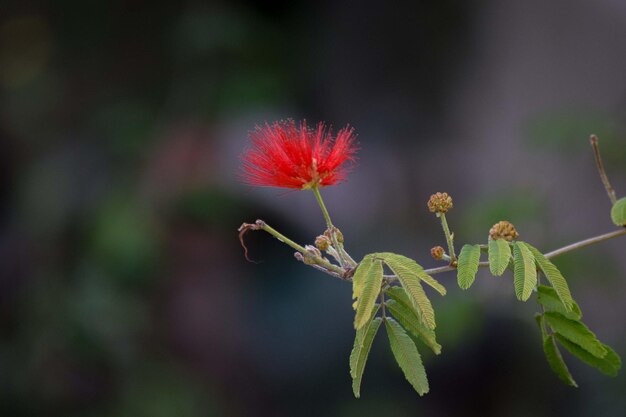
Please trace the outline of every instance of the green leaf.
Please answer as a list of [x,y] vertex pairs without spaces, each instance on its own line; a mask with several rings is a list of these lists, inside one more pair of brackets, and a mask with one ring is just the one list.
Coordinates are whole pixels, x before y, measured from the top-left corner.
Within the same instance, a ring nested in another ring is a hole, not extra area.
[[603,373],[610,376],[616,376],[621,366],[621,359],[613,349],[606,345],[603,345],[607,352],[605,358],[599,358],[591,354],[578,345],[572,342],[563,336],[557,333],[556,338],[559,342],[564,347],[571,353],[587,364],[596,368]]
[[[358,265],[352,280],[353,292],[352,299],[358,299],[365,283],[367,274],[372,266],[374,259],[371,253],[364,257]],[[355,310],[356,308],[356,302],[355,304]]]
[[579,321],[569,319],[558,313],[552,312],[546,312],[544,315],[547,322],[554,331],[574,343],[578,345],[594,356],[601,358],[605,357],[607,351],[603,345],[589,329],[584,324]]
[[513,247],[514,259],[514,282],[515,292],[518,299],[523,301],[527,301],[537,283],[537,272],[533,255],[528,248],[523,242],[516,242]]
[[373,318],[378,310],[378,305],[374,311],[370,319],[361,329],[357,330],[352,351],[350,357],[350,373],[353,380],[352,386],[353,388],[353,392],[356,398],[360,398],[360,388],[364,370],[373,341],[382,321],[380,317]]
[[532,246],[526,243],[526,245],[533,255],[536,263],[542,271],[556,292],[559,298],[567,311],[571,311],[575,303],[571,295],[567,282],[556,266],[549,260],[538,250]]
[[544,338],[543,347],[545,355],[550,366],[554,373],[564,382],[568,385],[575,387],[577,387],[577,385],[569,371],[555,342],[553,334]]
[[618,200],[613,206],[611,210],[611,218],[614,224],[618,226],[626,226],[626,197],[625,197]]
[[425,370],[418,351],[415,344],[400,325],[392,318],[388,317],[384,320],[392,352],[398,364],[402,370],[406,378],[420,396],[426,394],[429,390],[428,382]]
[[546,311],[559,313],[568,318],[574,320],[579,320],[583,317],[581,311],[578,305],[573,300],[571,311],[567,311],[565,307],[554,288],[542,285],[539,285],[537,289],[537,301],[543,306]]
[[475,279],[476,274],[478,270],[480,258],[480,245],[471,245],[467,244],[462,247],[458,260],[457,273],[458,284],[460,288],[467,289],[471,286]]
[[385,292],[389,297],[397,302],[405,305],[417,316],[424,326],[428,327],[423,317],[421,310],[416,306],[414,301],[409,295],[404,288],[396,286],[394,287],[388,288]]
[[359,266],[353,278],[353,297],[355,293],[358,298],[354,325],[357,330],[361,328],[367,323],[371,316],[377,298],[380,293],[383,276],[382,262],[374,257],[366,257]]
[[388,300],[386,303],[387,307],[390,312],[399,322],[402,326],[429,347],[437,355],[441,353],[441,345],[437,343],[435,333],[432,329],[430,329],[425,325],[412,308],[410,301],[404,290],[397,288],[404,293],[402,299],[398,300],[394,299]]
[[488,254],[490,271],[495,276],[501,276],[505,271],[511,259],[511,249],[509,243],[503,239],[489,239],[488,244]]
[[403,256],[387,253],[377,254],[389,267],[397,277],[403,287],[410,296],[413,307],[419,311],[422,318],[427,326],[432,329],[436,328],[435,319],[435,314],[431,303],[421,285],[421,280],[418,274],[419,270],[424,270],[417,263]]
[[380,307],[380,304],[376,304],[371,316],[368,322],[360,329],[356,331],[353,349],[350,356],[350,373],[353,378],[357,375],[357,365],[359,362],[359,357],[363,352],[367,356],[368,351],[360,351],[364,346],[364,342],[368,332],[374,321]]
[[[415,263],[417,265],[422,269],[417,272],[418,276],[421,280],[432,288],[436,290],[440,295],[445,296],[447,292],[446,288],[441,284],[434,278],[424,271],[422,267]],[[415,261],[410,260],[414,263]]]
[[407,270],[413,271],[419,279],[437,291],[440,295],[445,296],[447,291],[446,288],[431,276],[427,274],[421,266],[414,260],[402,255],[386,252],[382,253],[377,253],[376,256],[382,259],[391,268],[390,262]]

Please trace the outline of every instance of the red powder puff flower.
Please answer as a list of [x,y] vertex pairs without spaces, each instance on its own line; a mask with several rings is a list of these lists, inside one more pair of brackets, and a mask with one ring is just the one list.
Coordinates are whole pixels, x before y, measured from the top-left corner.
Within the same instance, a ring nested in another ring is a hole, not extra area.
[[344,180],[347,172],[345,163],[355,161],[356,148],[354,130],[347,126],[339,131],[334,139],[330,129],[327,129],[324,123],[319,123],[316,128],[309,128],[303,120],[298,127],[292,119],[256,127],[250,136],[253,146],[242,155],[243,167],[243,180],[252,185],[304,189],[334,185]]

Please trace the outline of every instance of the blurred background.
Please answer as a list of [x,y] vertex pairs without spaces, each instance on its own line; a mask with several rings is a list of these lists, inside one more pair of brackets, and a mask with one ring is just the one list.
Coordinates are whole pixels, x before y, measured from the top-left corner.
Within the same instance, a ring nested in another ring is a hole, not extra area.
[[[236,227],[259,217],[300,243],[309,243],[324,230],[323,219],[311,193],[247,187],[238,180],[239,157],[255,124],[291,117],[356,127],[361,148],[358,164],[346,183],[323,190],[331,215],[346,237],[348,250],[357,258],[374,251],[395,251],[434,267],[428,249],[445,242],[437,222],[424,206],[431,192],[448,191],[456,204],[448,218],[458,243],[484,241],[491,225],[504,218],[513,222],[526,240],[545,250],[611,230],[609,203],[596,171],[587,135],[598,133],[609,174],[620,196],[626,195],[626,3],[618,0],[578,1],[285,1],[159,2],[137,1],[8,1],[0,5],[0,415],[9,416],[477,416],[626,416],[626,372],[610,379],[564,354],[580,389],[566,388],[547,368],[534,318],[537,304],[516,302],[510,274],[496,280],[482,274],[470,292],[459,291],[454,274],[436,276],[450,289],[445,299],[432,292],[443,351],[437,358],[423,350],[432,392],[421,399],[405,381],[391,354],[383,331],[379,333],[366,368],[360,401],[352,397],[348,361],[353,339],[351,286],[296,263],[290,249],[265,234],[251,233],[246,237],[253,263],[245,262]],[[585,321],[602,340],[626,358],[626,263],[623,237],[557,259],[585,315]]]

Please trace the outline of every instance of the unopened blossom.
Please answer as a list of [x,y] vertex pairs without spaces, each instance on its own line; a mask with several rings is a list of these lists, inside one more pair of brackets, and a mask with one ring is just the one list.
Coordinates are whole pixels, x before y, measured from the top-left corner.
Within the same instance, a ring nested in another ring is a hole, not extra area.
[[438,192],[435,194],[431,195],[427,204],[430,211],[434,213],[445,213],[453,207],[452,197],[445,193]]
[[520,236],[513,224],[507,221],[500,221],[493,225],[489,232],[489,237],[494,240],[499,239],[503,239],[507,241],[511,241],[516,239]]
[[440,246],[436,246],[432,248],[431,249],[431,254],[432,258],[436,260],[442,260],[445,253],[445,252],[444,248]]

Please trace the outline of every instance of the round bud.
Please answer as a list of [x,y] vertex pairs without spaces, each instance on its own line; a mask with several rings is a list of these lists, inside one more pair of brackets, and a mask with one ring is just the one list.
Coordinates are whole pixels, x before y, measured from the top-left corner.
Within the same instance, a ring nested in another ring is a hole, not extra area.
[[431,255],[435,260],[439,260],[443,259],[443,256],[445,252],[443,247],[439,246],[436,246],[430,249],[432,250],[430,251]]
[[329,238],[323,235],[321,235],[315,238],[315,245],[319,250],[323,251],[327,251],[330,246],[331,246],[331,242]]
[[445,213],[453,207],[452,197],[445,193],[438,192],[435,194],[431,195],[429,200],[427,204],[429,210],[434,213]]
[[500,221],[493,225],[489,232],[489,237],[494,240],[499,239],[503,239],[509,241],[517,239],[519,235],[513,224],[507,221]]

